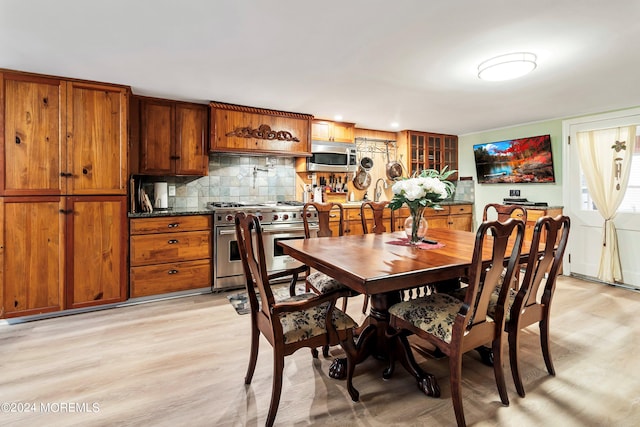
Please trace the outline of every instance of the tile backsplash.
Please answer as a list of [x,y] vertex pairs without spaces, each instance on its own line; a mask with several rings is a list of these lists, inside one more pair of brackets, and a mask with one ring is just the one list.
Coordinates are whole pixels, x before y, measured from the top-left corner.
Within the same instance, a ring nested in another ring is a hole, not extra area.
[[295,189],[296,175],[294,158],[278,157],[258,157],[212,154],[209,157],[209,175],[204,177],[145,177],[144,182],[151,185],[145,185],[149,192],[153,190],[152,182],[165,181],[171,186],[175,185],[175,196],[168,196],[169,208],[189,208],[200,209],[205,207],[208,202],[220,201],[231,202],[259,202],[295,200]]

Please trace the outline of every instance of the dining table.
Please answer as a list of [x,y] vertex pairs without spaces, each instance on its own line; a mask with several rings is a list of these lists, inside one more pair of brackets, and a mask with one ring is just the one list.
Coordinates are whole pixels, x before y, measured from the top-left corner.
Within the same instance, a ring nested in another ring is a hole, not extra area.
[[[410,374],[415,377],[419,387],[427,396],[439,397],[440,391],[435,376],[421,369],[413,356],[407,340],[395,340],[388,334],[389,308],[403,299],[401,291],[427,285],[457,283],[459,278],[466,277],[472,260],[476,236],[474,232],[447,229],[429,229],[425,238],[429,243],[410,244],[404,232],[282,240],[278,242],[284,253],[314,269],[332,277],[356,292],[370,296],[371,301],[369,313],[358,331],[356,364],[371,356],[387,361],[392,352]],[[330,377],[343,379],[346,374],[345,360],[336,359],[330,369]],[[491,260],[491,241],[485,241],[482,260]],[[529,250],[525,241],[520,262],[525,261]]]

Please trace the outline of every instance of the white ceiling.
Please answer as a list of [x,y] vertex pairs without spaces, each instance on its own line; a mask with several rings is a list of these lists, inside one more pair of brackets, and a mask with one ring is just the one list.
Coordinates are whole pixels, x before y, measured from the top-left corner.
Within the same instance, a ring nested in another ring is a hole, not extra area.
[[[4,68],[129,85],[136,94],[202,102],[210,100],[303,113],[331,120],[336,113],[364,128],[391,130],[390,122],[397,121],[400,128],[462,134],[541,120],[559,118],[640,105],[640,0],[561,0],[395,0],[90,0],[0,0],[0,68]],[[538,68],[525,78],[499,83],[478,80],[477,65],[490,57],[515,51],[531,51],[538,56]]]

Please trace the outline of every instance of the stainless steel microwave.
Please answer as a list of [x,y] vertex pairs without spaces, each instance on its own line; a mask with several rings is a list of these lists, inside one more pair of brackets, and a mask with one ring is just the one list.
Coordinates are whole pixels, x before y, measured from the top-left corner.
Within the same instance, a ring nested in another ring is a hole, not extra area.
[[312,156],[307,159],[307,170],[317,172],[356,172],[358,168],[356,156],[356,149],[354,144],[330,142],[312,141]]

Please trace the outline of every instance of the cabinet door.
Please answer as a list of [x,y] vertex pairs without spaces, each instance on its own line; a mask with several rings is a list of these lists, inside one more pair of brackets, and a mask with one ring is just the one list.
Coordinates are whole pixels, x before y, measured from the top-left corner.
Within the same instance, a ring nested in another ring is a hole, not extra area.
[[208,129],[208,107],[204,106],[177,104],[175,108],[175,143],[173,156],[175,160],[175,173],[178,175],[193,175],[204,176],[208,174],[208,154],[207,149],[208,145],[207,141]]
[[0,174],[0,191],[5,195],[29,195],[62,194],[64,181],[59,174],[64,171],[63,133],[64,127],[61,113],[65,107],[65,96],[64,85],[60,80],[6,73],[0,73],[0,99],[4,99],[4,131],[0,145],[0,158],[4,167],[4,173]]
[[451,229],[465,231],[472,231],[472,215],[468,214],[463,215],[451,215],[449,218],[449,228]]
[[23,316],[61,310],[62,306],[64,265],[64,230],[63,215],[59,212],[63,207],[60,197],[42,196],[40,197],[0,198],[0,263],[1,317]]
[[334,122],[333,125],[332,140],[336,142],[353,143],[354,141],[354,124],[346,123]]
[[319,121],[313,120],[311,126],[312,140],[325,141],[330,141],[332,136],[331,131],[331,123],[326,121]]
[[424,134],[416,133],[410,133],[409,138],[410,160],[410,169],[409,174],[412,175],[421,171],[427,168],[428,158],[426,148],[426,137]]
[[67,193],[76,195],[81,194],[127,194],[127,94],[124,88],[114,86],[69,82],[67,88],[67,167],[72,175],[68,180]]
[[144,100],[141,105],[141,174],[156,175],[172,175],[174,172],[173,146],[174,130],[174,110],[173,103],[168,101],[152,100]]
[[126,214],[127,210],[126,197],[118,196],[85,196],[81,197],[69,197],[67,204],[68,213],[67,218],[67,269],[66,308],[77,308],[122,301],[126,299],[126,283],[127,235]]

